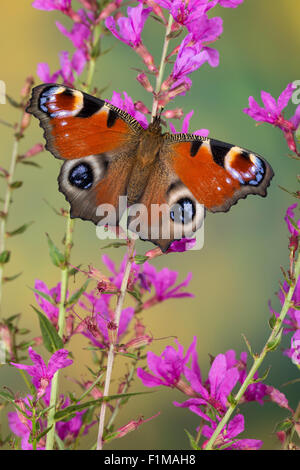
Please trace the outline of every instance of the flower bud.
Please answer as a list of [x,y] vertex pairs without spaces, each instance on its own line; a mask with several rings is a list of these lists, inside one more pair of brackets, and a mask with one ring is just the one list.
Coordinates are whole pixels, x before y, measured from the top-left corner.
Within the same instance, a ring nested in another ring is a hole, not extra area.
[[34,84],[34,80],[33,76],[28,76],[26,79],[24,84],[21,90],[20,94],[22,98],[26,98],[29,96],[31,89]]
[[163,113],[164,116],[168,119],[180,119],[182,118],[184,114],[182,108],[176,108],[172,110],[168,110]]
[[126,349],[138,349],[142,347],[146,346],[152,343],[153,340],[154,339],[147,335],[142,335],[144,336],[140,336],[133,339],[127,343],[126,344]]
[[118,328],[115,322],[114,321],[110,321],[107,325],[108,335],[110,344],[114,344],[114,346],[117,342]]
[[144,87],[145,90],[151,93],[154,91],[152,86],[146,74],[143,72],[144,73],[140,73],[136,78],[140,84]]

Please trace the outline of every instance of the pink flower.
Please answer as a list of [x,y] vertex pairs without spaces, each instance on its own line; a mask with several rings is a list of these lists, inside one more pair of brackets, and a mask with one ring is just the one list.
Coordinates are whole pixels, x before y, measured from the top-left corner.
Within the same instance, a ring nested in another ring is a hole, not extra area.
[[226,356],[223,354],[219,354],[214,360],[212,364],[208,375],[208,379],[204,386],[202,382],[201,373],[198,363],[198,359],[196,350],[194,350],[192,356],[192,364],[190,369],[186,366],[184,373],[192,388],[199,396],[199,398],[191,398],[181,404],[177,402],[172,403],[176,406],[181,407],[188,407],[190,410],[208,421],[213,421],[210,416],[203,412],[200,407],[210,405],[214,408],[218,414],[223,415],[227,408],[227,400],[229,395],[235,386],[239,378],[238,370],[235,367],[227,368]]
[[35,0],[32,4],[33,7],[37,9],[48,11],[55,10],[59,10],[63,12],[68,12],[71,7],[71,0]]
[[81,49],[77,49],[73,56],[71,60],[70,60],[68,51],[62,51],[60,54],[60,62],[61,68],[51,76],[49,66],[47,63],[38,63],[37,73],[42,82],[49,83],[55,83],[58,81],[58,77],[61,76],[63,83],[69,86],[73,86],[75,80],[74,71],[78,76],[82,73],[84,68],[87,61],[87,58],[84,51]]
[[291,222],[290,220],[291,218],[294,222],[295,217],[295,213],[294,211],[298,206],[298,204],[296,203],[290,206],[289,206],[286,212],[284,219],[287,225],[289,231],[292,236],[298,237],[300,234],[300,220],[299,218],[295,224],[298,228],[299,226],[299,232]]
[[186,279],[181,283],[174,287],[173,287],[176,283],[179,272],[170,270],[168,268],[164,268],[160,271],[157,271],[154,266],[147,263],[144,264],[143,274],[150,284],[154,286],[156,294],[154,298],[145,303],[144,308],[147,308],[155,303],[163,301],[167,299],[173,298],[194,297],[193,293],[182,291],[183,288],[187,287],[192,277],[192,273],[189,273]]
[[124,99],[122,99],[121,94],[114,91],[112,97],[110,101],[110,103],[119,108],[122,110],[126,111],[128,113],[139,122],[142,126],[142,127],[146,129],[148,127],[148,123],[147,119],[144,114],[137,110],[135,108],[132,98],[124,91],[123,93]]
[[[85,327],[84,329],[80,328],[80,332],[89,339],[96,347],[103,348],[103,339],[105,343],[109,343],[110,339],[109,334],[109,329],[111,322],[114,322],[114,310],[110,309],[109,304],[110,298],[111,296],[106,294],[101,296],[100,298],[92,292],[88,294],[84,292],[83,296],[90,302],[91,306],[87,306],[83,301],[79,301],[79,305],[86,310],[92,313],[93,322],[91,329],[88,322],[84,321]],[[134,315],[134,310],[132,307],[124,308],[121,313],[117,339],[119,340],[127,331],[130,323]]]
[[[234,350],[230,350],[225,353],[226,361],[228,369],[232,367],[236,367],[239,373],[239,381],[242,385],[246,379],[247,373],[247,352],[242,352],[240,356],[240,360],[236,359],[236,354]],[[261,382],[256,382],[248,386],[242,398],[242,402],[249,402],[256,401],[262,405],[264,403],[263,399],[268,395],[268,387]],[[257,372],[254,376],[254,380],[258,378]]]
[[50,70],[48,63],[39,63],[37,67],[37,74],[41,81],[45,83],[56,83],[60,74],[60,70],[51,75]]
[[[232,444],[227,447],[226,445],[226,450],[258,450],[263,445],[263,441],[252,439],[243,439],[237,440],[235,439],[238,435],[244,431],[244,418],[242,414],[238,414],[224,427],[217,439],[215,443],[215,448],[220,448],[227,444]],[[208,438],[211,438],[216,428],[218,423],[213,422],[209,425],[205,425],[202,430],[202,434]],[[205,448],[206,443],[204,443],[203,448]]]
[[68,31],[60,22],[56,22],[56,25],[60,32],[65,36],[71,40],[75,48],[81,48],[85,49],[86,48],[86,44],[85,42],[90,38],[91,32],[90,27],[86,24],[83,23],[85,22],[79,23],[74,23],[71,31]]
[[[32,427],[32,422],[31,420],[32,412],[25,407],[30,407],[30,404],[28,398],[32,401],[32,396],[29,395],[23,399],[18,399],[16,404],[24,411],[27,416],[27,419],[20,411],[14,412],[10,412],[7,414],[8,422],[10,428],[13,433],[17,436],[21,438],[21,450],[33,450],[33,447],[31,443],[29,443]],[[37,450],[45,450],[45,438],[41,438],[37,443]],[[46,424],[44,420],[39,419],[39,427],[41,431],[46,429]]]
[[106,26],[112,33],[118,39],[133,48],[140,56],[151,72],[157,73],[157,69],[154,63],[154,60],[152,56],[148,51],[142,42],[141,35],[144,25],[148,17],[152,10],[152,8],[144,8],[142,3],[135,7],[128,7],[127,12],[129,17],[122,17],[118,18],[117,23],[119,30],[117,28],[115,20],[112,16],[106,18],[105,23]]
[[[295,332],[300,329],[300,312],[299,308],[300,304],[300,278],[298,278],[295,290],[292,297],[292,301],[297,308],[290,307],[285,318],[284,323],[286,326],[283,331],[284,335],[291,332]],[[289,285],[285,280],[282,286],[282,290],[280,289],[278,293],[278,297],[280,301],[281,305],[284,305],[285,297],[289,290]],[[279,313],[275,312],[272,308],[270,304],[269,305],[270,311],[277,317],[279,317]]]
[[18,363],[11,362],[11,364],[18,368],[26,371],[33,379],[33,384],[37,390],[37,399],[38,399],[45,395],[46,392],[50,390],[51,381],[54,375],[58,370],[66,367],[72,364],[74,362],[72,360],[67,358],[69,351],[62,349],[55,352],[50,358],[47,367],[41,356],[34,351],[30,346],[28,349],[29,355],[34,365],[16,364]]
[[[67,421],[61,421],[56,423],[56,430],[59,437],[63,441],[68,445],[73,442],[78,436],[82,428],[84,429],[82,435],[86,435],[91,426],[95,425],[95,421],[94,421],[88,425],[84,423],[84,418],[85,410],[78,412],[76,412],[75,416]],[[70,401],[67,397],[62,404],[61,409],[63,409],[70,405]],[[61,401],[63,400],[63,396],[61,396]]]
[[176,85],[178,81],[182,79],[185,76],[191,73],[200,67],[207,61],[212,67],[216,67],[218,64],[218,53],[210,48],[206,47],[203,47],[201,42],[195,42],[192,32],[184,38],[181,44],[174,64],[173,69],[171,76],[172,78],[172,82]]
[[[178,132],[185,133],[189,133],[189,122],[194,113],[193,109],[190,113],[187,114],[183,120],[182,125],[182,129]],[[193,132],[193,134],[202,136],[207,137],[209,134],[209,130],[207,129],[200,129]],[[171,131],[171,132],[175,134],[178,133],[172,123],[169,123]]]
[[235,8],[241,4],[242,2],[243,4],[243,0],[218,0],[218,2],[222,7],[229,8]]
[[150,387],[154,387],[162,385],[169,387],[176,387],[178,384],[184,371],[185,364],[187,363],[196,345],[196,336],[187,351],[184,356],[184,348],[175,339],[178,349],[178,351],[171,346],[167,346],[161,355],[159,357],[150,351],[147,354],[147,360],[148,366],[152,373],[152,375],[141,368],[137,368],[137,374],[145,386]]
[[35,289],[45,294],[50,297],[54,301],[51,303],[39,294],[35,293],[36,300],[39,306],[47,316],[51,322],[55,325],[57,324],[58,312],[59,310],[58,305],[60,301],[61,284],[59,283],[54,287],[50,289],[47,286],[44,282],[40,280],[36,280],[34,286]]
[[267,122],[281,129],[283,132],[288,145],[291,150],[297,153],[297,151],[294,134],[298,127],[300,122],[300,104],[296,109],[295,115],[288,120],[283,116],[283,109],[285,109],[289,102],[295,90],[294,86],[291,82],[280,95],[277,101],[268,93],[264,91],[261,92],[261,98],[265,107],[260,107],[251,95],[249,98],[249,107],[244,109],[243,111],[255,120],[259,122]]
[[117,21],[119,31],[117,30],[115,21],[113,17],[109,17],[105,20],[105,24],[107,28],[111,31],[114,36],[121,41],[127,44],[131,47],[136,48],[142,44],[141,37],[141,33],[143,29],[145,23],[152,9],[150,8],[143,8],[143,4],[139,4],[136,8],[128,7],[127,11],[128,15],[128,18],[124,17],[120,17]]

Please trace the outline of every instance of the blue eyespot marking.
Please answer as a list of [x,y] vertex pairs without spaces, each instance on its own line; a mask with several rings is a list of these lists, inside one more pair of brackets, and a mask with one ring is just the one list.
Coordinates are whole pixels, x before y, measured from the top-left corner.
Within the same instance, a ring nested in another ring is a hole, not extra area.
[[94,178],[92,169],[90,165],[86,163],[79,163],[77,166],[73,167],[69,174],[68,178],[71,185],[76,187],[80,189],[89,189],[93,184]]

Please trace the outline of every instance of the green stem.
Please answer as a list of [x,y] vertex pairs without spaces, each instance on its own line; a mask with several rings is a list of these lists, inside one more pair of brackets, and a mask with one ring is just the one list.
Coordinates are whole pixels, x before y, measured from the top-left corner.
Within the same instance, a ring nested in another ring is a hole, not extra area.
[[99,46],[100,37],[102,25],[100,23],[94,27],[92,34],[92,38],[90,43],[91,51],[91,58],[88,64],[87,76],[86,81],[85,88],[87,93],[91,91],[91,88],[94,76],[96,64],[96,61],[100,54],[100,50],[96,51],[96,50]]
[[[8,218],[9,210],[12,198],[13,189],[10,187],[13,182],[14,176],[17,161],[20,138],[21,121],[16,132],[14,139],[12,152],[10,164],[9,173],[7,180],[7,185],[4,202],[3,213],[2,217],[0,219],[0,254],[5,251],[6,230],[6,226]],[[0,310],[1,312],[2,292],[3,276],[4,268],[4,264],[0,264]]]
[[[129,276],[131,271],[131,268],[133,263],[134,241],[129,241],[128,246],[128,257],[123,277],[119,296],[116,308],[114,321],[116,326],[116,334],[118,333],[119,323],[123,305],[125,298]],[[109,390],[114,360],[114,348],[115,346],[113,342],[111,342],[110,347],[108,354],[106,376],[103,395],[105,397],[109,395]],[[107,403],[103,402],[100,409],[99,422],[98,436],[97,441],[97,450],[102,450],[103,446],[103,437],[105,418],[106,408],[106,404]]]
[[237,393],[223,418],[220,422],[212,436],[206,445],[205,450],[212,450],[214,443],[224,427],[228,422],[232,414],[237,407],[247,388],[252,382],[254,375],[260,367],[268,352],[272,350],[271,347],[280,337],[283,321],[288,311],[292,305],[292,299],[300,273],[300,253],[295,265],[295,279],[291,286],[290,286],[279,316],[276,321],[275,325],[259,356],[255,357],[254,362],[244,382]]
[[33,450],[36,450],[37,446],[36,433],[37,433],[36,424],[36,414],[35,405],[32,409],[32,435],[33,439],[32,444]]
[[[58,334],[63,340],[64,331],[65,327],[66,309],[67,293],[69,277],[69,266],[72,244],[72,238],[74,226],[74,222],[68,213],[67,218],[67,223],[65,241],[64,265],[61,269],[61,291],[59,307],[58,324]],[[56,410],[56,406],[58,391],[59,375],[59,371],[57,371],[52,380],[51,384],[50,407],[53,407],[49,410],[48,419],[48,427],[52,426],[52,427],[47,434],[46,446],[46,450],[53,450],[55,435],[55,420],[54,418]]]
[[155,97],[153,101],[152,112],[152,121],[157,114],[158,108],[158,96],[160,91],[166,64],[165,58],[166,59],[167,52],[170,39],[169,40],[169,35],[171,31],[173,21],[173,17],[170,15],[169,17],[168,24],[166,29],[163,47],[158,76],[157,77],[155,91]]
[[[123,394],[126,393],[129,387],[134,374],[136,365],[138,361],[139,360],[135,360],[131,366],[131,368],[127,378],[126,382],[122,391]],[[113,412],[107,425],[107,428],[110,428],[117,416],[120,408],[122,399],[118,399],[115,407]]]

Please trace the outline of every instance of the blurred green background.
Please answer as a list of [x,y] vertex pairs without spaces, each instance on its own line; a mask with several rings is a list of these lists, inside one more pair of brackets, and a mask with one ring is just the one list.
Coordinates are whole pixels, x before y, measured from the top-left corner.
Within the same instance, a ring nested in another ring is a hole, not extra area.
[[[266,199],[251,196],[241,201],[226,214],[207,215],[205,225],[205,245],[201,251],[165,256],[152,261],[157,268],[167,267],[179,271],[179,280],[184,279],[189,271],[194,272],[189,290],[195,294],[195,299],[170,300],[146,312],[142,317],[155,338],[175,335],[186,348],[191,343],[193,335],[197,334],[200,366],[204,377],[209,367],[209,354],[215,355],[233,348],[238,354],[246,349],[240,333],[246,334],[255,352],[259,351],[269,334],[268,321],[269,317],[268,300],[272,300],[273,307],[279,307],[275,293],[281,278],[280,265],[288,266],[288,233],[283,219],[286,208],[294,202],[291,196],[281,190],[278,185],[296,190],[296,174],[299,163],[289,158],[286,144],[280,131],[268,125],[255,126],[255,122],[242,112],[251,94],[260,101],[260,91],[265,90],[277,97],[289,82],[300,79],[299,61],[300,39],[300,0],[247,0],[237,9],[214,9],[215,15],[221,15],[224,21],[224,34],[214,45],[220,52],[220,67],[213,69],[206,65],[192,75],[193,85],[191,92],[177,100],[176,105],[184,108],[185,113],[194,108],[195,113],[191,123],[190,131],[203,127],[210,129],[210,136],[251,149],[264,156],[272,164],[275,174]],[[42,166],[42,170],[21,165],[17,167],[16,179],[25,181],[23,187],[14,194],[9,223],[10,230],[30,220],[35,222],[25,234],[9,240],[12,259],[6,271],[7,276],[22,271],[23,275],[15,281],[5,285],[2,316],[23,312],[22,326],[32,328],[33,336],[39,335],[38,321],[30,306],[35,300],[31,289],[37,277],[52,287],[59,281],[59,271],[50,263],[45,232],[59,245],[63,237],[65,226],[64,219],[54,214],[44,201],[57,208],[66,207],[64,197],[57,190],[57,177],[60,163],[46,152],[34,159]],[[7,93],[17,99],[26,76],[35,73],[38,62],[48,62],[52,72],[58,68],[58,53],[62,50],[72,50],[70,42],[56,30],[55,20],[70,24],[59,12],[42,12],[31,7],[31,0],[16,2],[1,1],[1,79],[7,83]],[[156,393],[132,400],[120,413],[117,423],[120,427],[140,415],[149,417],[161,410],[161,415],[135,432],[108,445],[109,449],[188,449],[189,445],[184,429],[194,432],[199,422],[198,417],[186,409],[174,408],[172,401],[182,401],[181,394],[167,389],[157,389]],[[104,40],[104,49],[114,46],[111,52],[99,58],[94,83],[100,88],[108,86],[103,97],[110,98],[113,90],[120,92],[124,90],[135,100],[142,99],[150,107],[151,99],[136,82],[133,67],[142,67],[139,59],[131,49],[108,36]],[[246,418],[245,437],[263,439],[266,450],[279,447],[274,431],[276,423],[286,416],[285,411],[270,403],[261,406],[251,402],[241,409]],[[102,242],[97,239],[94,224],[77,220],[71,264],[92,264],[101,269]],[[267,381],[288,395],[291,407],[295,408],[300,396],[298,384],[282,387],[284,383],[296,378],[298,374],[296,367],[279,350],[267,357],[261,372],[272,365]],[[86,366],[91,364],[89,353],[84,349],[87,341],[76,337],[70,342],[76,361],[62,376],[90,378]],[[144,33],[144,42],[159,61],[163,38],[161,25],[149,20]],[[0,126],[0,165],[8,168],[13,140],[10,129]],[[15,369],[5,366],[1,370],[0,383],[22,393],[24,385]],[[25,151],[42,138],[42,132],[35,119],[21,145],[21,151]],[[12,123],[18,120],[18,111],[7,105],[0,105],[0,117]],[[119,359],[112,390],[116,388],[118,376],[127,370],[127,359]],[[63,379],[62,390],[78,392],[78,388],[71,380]],[[171,340],[153,342],[152,350],[159,354]],[[107,254],[119,262],[123,254],[121,250],[108,249]],[[152,245],[138,242],[137,253],[145,253]],[[86,449],[93,443],[95,437],[92,433],[82,442]],[[131,390],[144,390],[137,379]],[[6,430],[6,418],[2,412],[1,420]],[[286,338],[282,346],[288,347]]]

